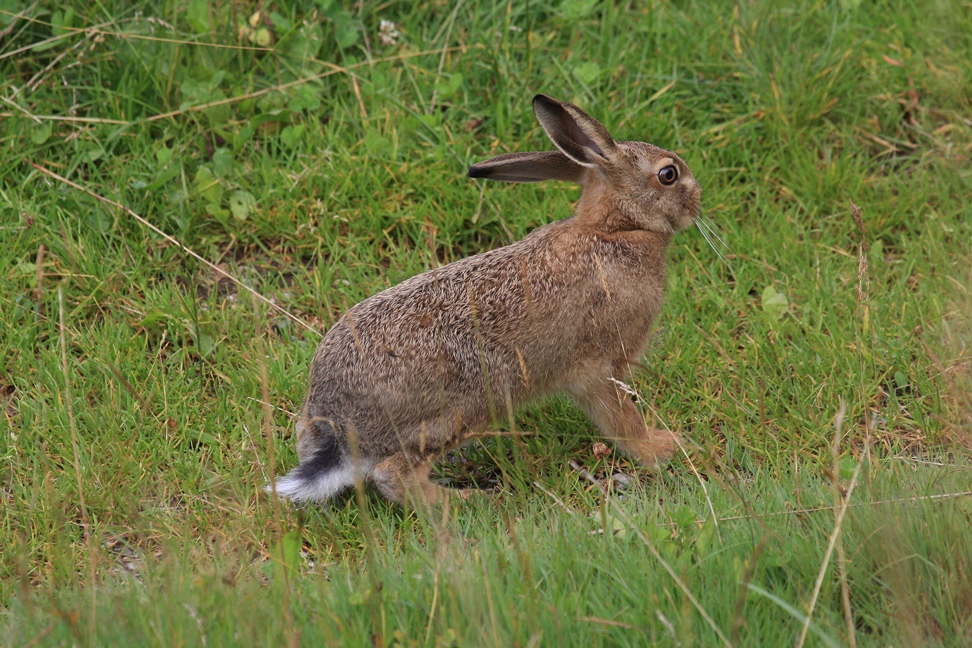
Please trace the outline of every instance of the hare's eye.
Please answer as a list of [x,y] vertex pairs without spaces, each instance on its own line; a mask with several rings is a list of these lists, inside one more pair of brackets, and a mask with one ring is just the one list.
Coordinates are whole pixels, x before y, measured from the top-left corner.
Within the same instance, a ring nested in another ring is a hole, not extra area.
[[676,182],[678,178],[678,168],[672,164],[661,169],[658,173],[658,178],[662,185],[669,186]]

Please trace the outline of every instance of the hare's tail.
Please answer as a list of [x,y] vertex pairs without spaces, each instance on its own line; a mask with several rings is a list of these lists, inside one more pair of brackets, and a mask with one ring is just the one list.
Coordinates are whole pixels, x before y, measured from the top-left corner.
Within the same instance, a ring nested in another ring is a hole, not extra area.
[[[333,497],[345,489],[354,485],[356,467],[341,451],[333,436],[312,455],[284,476],[276,481],[275,490],[278,496],[295,501],[323,501]],[[274,490],[269,484],[265,489],[269,492]]]

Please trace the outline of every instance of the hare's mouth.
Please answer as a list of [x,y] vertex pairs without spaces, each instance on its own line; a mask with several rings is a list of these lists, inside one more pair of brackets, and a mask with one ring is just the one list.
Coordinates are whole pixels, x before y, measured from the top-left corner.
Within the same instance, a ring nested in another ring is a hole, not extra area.
[[698,190],[689,199],[689,201],[682,212],[673,219],[673,227],[676,232],[680,232],[689,228],[701,215],[701,196]]

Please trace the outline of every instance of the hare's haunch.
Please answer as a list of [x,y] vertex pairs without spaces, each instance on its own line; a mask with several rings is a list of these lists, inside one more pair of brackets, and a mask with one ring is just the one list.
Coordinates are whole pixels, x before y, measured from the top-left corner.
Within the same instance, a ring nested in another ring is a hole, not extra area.
[[612,443],[637,460],[651,466],[672,456],[674,440],[669,432],[649,429],[630,398],[619,387],[645,349],[652,321],[661,308],[665,281],[665,250],[673,234],[690,226],[700,210],[701,189],[685,163],[675,154],[643,142],[615,142],[602,125],[575,106],[538,94],[532,102],[539,122],[558,151],[505,154],[470,167],[469,177],[528,183],[552,178],[577,182],[584,188],[573,217],[540,227],[517,243],[461,260],[411,278],[353,306],[325,335],[310,366],[310,386],[296,430],[299,465],[276,483],[276,493],[293,500],[326,500],[359,480],[370,481],[391,501],[437,502],[450,492],[428,481],[429,467],[445,450],[488,431],[496,416],[506,418],[508,409],[557,392],[567,392]]

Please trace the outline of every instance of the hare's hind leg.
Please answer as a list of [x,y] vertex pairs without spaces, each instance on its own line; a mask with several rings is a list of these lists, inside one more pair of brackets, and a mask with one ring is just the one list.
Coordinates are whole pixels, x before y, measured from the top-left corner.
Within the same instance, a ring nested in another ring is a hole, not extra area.
[[630,397],[608,378],[601,382],[586,385],[587,390],[581,393],[572,392],[575,401],[595,423],[607,439],[611,441],[622,451],[646,466],[655,467],[660,463],[670,459],[675,449],[675,439],[672,433],[666,430],[650,429]]
[[410,504],[417,506],[422,506],[444,502],[453,494],[463,498],[469,496],[466,491],[444,488],[433,483],[428,479],[432,462],[437,458],[427,456],[419,458],[405,452],[400,452],[376,465],[371,474],[371,478],[380,492],[388,499],[401,505]]

